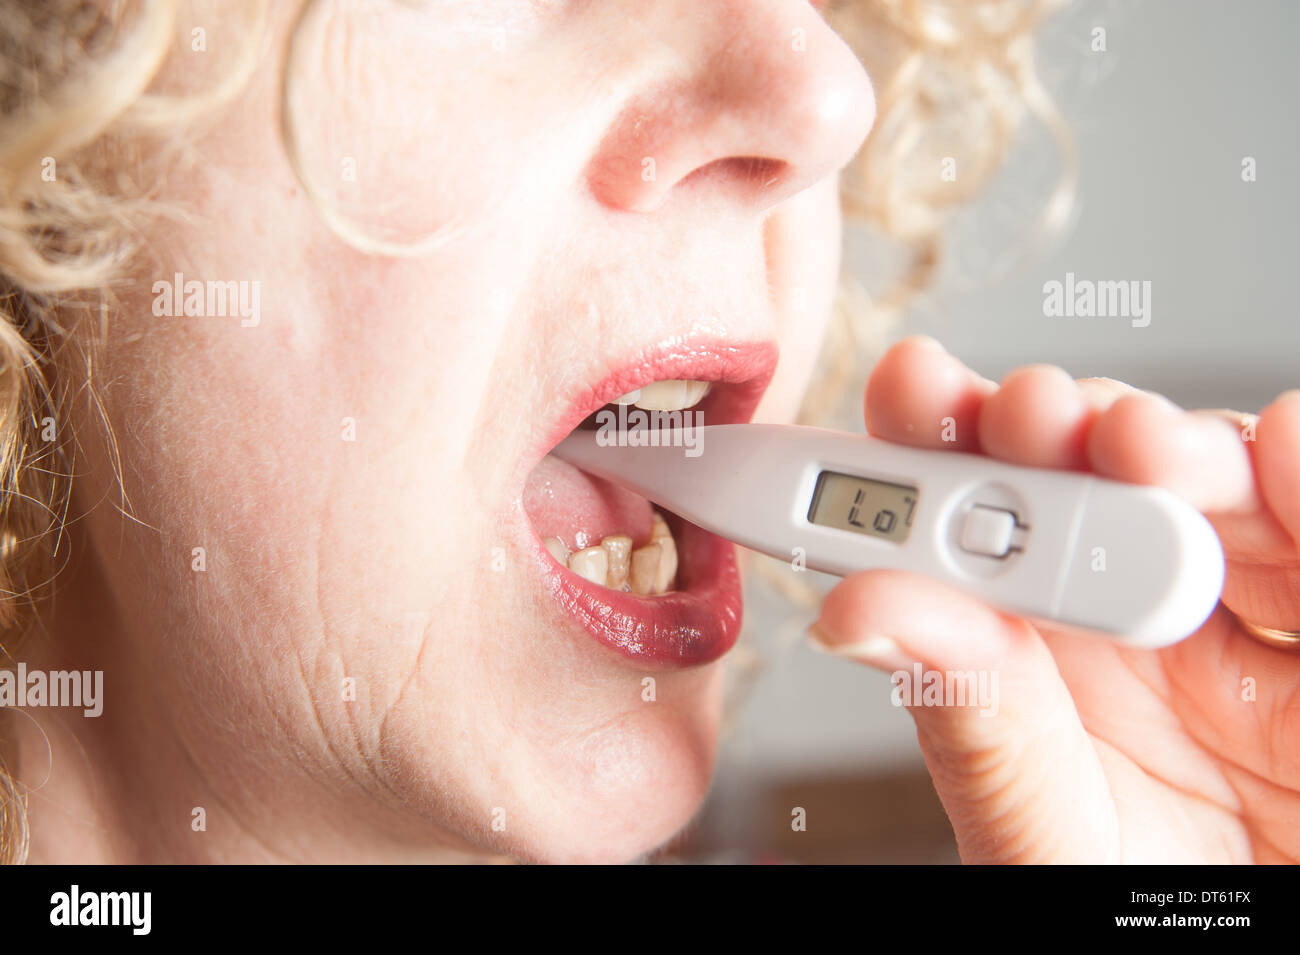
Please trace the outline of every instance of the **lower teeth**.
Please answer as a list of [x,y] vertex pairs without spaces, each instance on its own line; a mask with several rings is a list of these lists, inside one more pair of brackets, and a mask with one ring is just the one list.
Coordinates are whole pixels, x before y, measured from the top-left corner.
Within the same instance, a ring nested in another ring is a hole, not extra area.
[[604,538],[600,544],[571,553],[557,537],[546,538],[543,543],[554,558],[570,570],[594,584],[643,596],[664,594],[672,590],[677,567],[677,555],[675,541],[665,520],[658,512],[654,512],[650,543],[634,549],[631,537],[624,535],[614,535]]

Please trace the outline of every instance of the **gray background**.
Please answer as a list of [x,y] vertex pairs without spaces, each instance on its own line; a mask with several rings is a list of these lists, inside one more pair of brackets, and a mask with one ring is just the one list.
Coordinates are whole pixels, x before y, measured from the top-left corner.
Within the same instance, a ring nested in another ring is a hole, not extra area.
[[[893,337],[918,331],[931,334],[978,371],[995,380],[1022,363],[1059,363],[1075,376],[1107,375],[1165,394],[1184,406],[1257,410],[1280,391],[1300,385],[1300,342],[1294,298],[1300,212],[1297,43],[1300,39],[1300,3],[1151,0],[1127,3],[1078,1],[1047,25],[1039,45],[1043,76],[1077,136],[1080,182],[1075,224],[1056,244],[1038,249],[998,277],[988,275],[981,236],[1002,235],[1020,183],[1044,180],[1043,169],[1056,160],[1047,139],[1031,134],[995,189],[957,224],[958,242],[940,285],[915,308]],[[724,740],[718,778],[694,837],[708,850],[762,849],[756,796],[764,780],[847,774],[885,776],[924,770],[910,717],[889,704],[889,677],[818,655],[801,640],[814,608],[797,608],[750,583],[743,661],[755,660],[759,675],[747,683],[746,699]],[[1043,283],[1071,272],[1088,279],[1152,281],[1152,322],[1144,329],[1120,319],[1048,319],[1043,316]],[[871,237],[850,233],[845,246],[849,265],[867,277],[878,263]],[[919,843],[902,858],[920,861],[955,859],[952,849]],[[1093,26],[1107,27],[1107,53],[1092,54],[1088,43]],[[1257,182],[1241,181],[1242,157],[1256,157]]]

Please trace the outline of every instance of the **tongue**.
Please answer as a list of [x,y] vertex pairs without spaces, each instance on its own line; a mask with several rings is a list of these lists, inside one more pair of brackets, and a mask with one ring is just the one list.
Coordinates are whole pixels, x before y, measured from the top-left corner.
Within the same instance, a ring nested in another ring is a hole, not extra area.
[[572,552],[598,544],[604,537],[623,534],[631,537],[636,546],[650,540],[652,517],[651,505],[646,499],[602,479],[596,478],[553,456],[546,456],[532,472],[525,487],[523,502],[535,530],[541,538],[556,537]]

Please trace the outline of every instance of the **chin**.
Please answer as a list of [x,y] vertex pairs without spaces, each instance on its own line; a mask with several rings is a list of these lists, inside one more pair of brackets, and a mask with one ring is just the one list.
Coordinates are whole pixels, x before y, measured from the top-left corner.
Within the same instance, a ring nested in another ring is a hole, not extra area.
[[492,833],[508,837],[498,848],[523,862],[553,864],[617,864],[637,861],[682,833],[700,808],[708,792],[717,748],[720,680],[713,680],[710,692],[686,713],[658,703],[644,703],[644,709],[624,714],[555,751],[537,756],[538,774],[518,782],[527,816],[518,820],[518,835]]

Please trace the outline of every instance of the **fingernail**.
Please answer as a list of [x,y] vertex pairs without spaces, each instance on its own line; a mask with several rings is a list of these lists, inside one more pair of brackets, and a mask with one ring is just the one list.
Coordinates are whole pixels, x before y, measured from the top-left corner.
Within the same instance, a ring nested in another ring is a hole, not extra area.
[[1185,410],[1171,399],[1164,395],[1157,392],[1146,390],[1141,390],[1141,394],[1148,398],[1153,399],[1158,407],[1166,414],[1177,416],[1182,416]]
[[936,339],[930,336],[922,334],[915,334],[908,337],[915,344],[946,353],[946,348]]
[[808,628],[806,635],[813,648],[830,656],[851,659],[885,670],[905,669],[911,666],[912,660],[892,638],[878,634],[870,634],[860,640],[845,644],[837,644],[830,642],[825,632],[815,623]]

